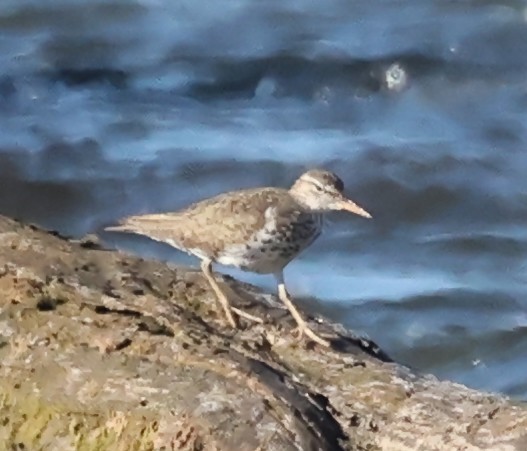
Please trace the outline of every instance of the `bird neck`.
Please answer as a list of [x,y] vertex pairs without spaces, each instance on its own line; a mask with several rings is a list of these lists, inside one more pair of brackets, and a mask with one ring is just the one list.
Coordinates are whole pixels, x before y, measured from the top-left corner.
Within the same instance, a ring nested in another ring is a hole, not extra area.
[[289,191],[290,196],[294,199],[294,201],[306,210],[314,214],[323,214],[325,211],[317,208],[313,203],[311,197],[302,190],[297,188],[295,183]]

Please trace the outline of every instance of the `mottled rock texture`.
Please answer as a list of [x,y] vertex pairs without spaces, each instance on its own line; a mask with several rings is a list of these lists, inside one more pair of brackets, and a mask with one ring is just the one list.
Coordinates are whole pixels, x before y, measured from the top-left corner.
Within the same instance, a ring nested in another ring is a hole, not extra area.
[[225,277],[222,282],[231,288],[236,305],[267,320],[265,325],[251,324],[237,332],[226,326],[213,294],[197,270],[176,267],[100,248],[93,240],[73,242],[54,234],[0,216],[0,448],[18,450],[217,450],[229,451],[346,450],[527,450],[527,408],[501,396],[474,391],[460,385],[417,374],[391,361],[372,343],[326,322],[311,321],[318,333],[336,336],[333,351],[295,342],[292,319],[274,297]]

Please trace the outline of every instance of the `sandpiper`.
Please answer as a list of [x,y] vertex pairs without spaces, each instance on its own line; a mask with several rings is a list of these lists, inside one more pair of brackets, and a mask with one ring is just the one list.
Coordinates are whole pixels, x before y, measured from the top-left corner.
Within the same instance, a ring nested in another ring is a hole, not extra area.
[[321,234],[323,214],[332,210],[345,210],[370,219],[369,213],[342,194],[344,187],[342,180],[332,172],[314,168],[302,174],[289,190],[275,187],[265,187],[228,192],[193,204],[181,211],[127,217],[121,221],[119,226],[105,228],[109,231],[135,233],[163,242],[197,257],[201,260],[201,269],[222,306],[228,321],[234,327],[238,326],[233,314],[258,322],[263,322],[258,318],[231,306],[229,300],[214,278],[211,264],[218,263],[261,274],[273,274],[276,279],[279,299],[285,304],[297,323],[300,336],[304,334],[321,345],[329,347],[331,343],[312,332],[291,300],[285,285],[283,271],[286,265],[313,242]]

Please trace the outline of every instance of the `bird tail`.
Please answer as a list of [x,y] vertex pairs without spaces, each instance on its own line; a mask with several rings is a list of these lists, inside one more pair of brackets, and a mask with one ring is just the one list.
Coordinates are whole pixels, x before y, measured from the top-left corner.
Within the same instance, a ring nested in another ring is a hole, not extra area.
[[117,226],[113,226],[105,227],[104,230],[110,232],[127,232],[131,231],[128,226],[123,225],[119,225]]
[[152,231],[156,230],[159,226],[160,217],[162,219],[165,217],[162,215],[150,215],[132,216],[125,218],[120,221],[118,225],[114,225],[110,226],[104,228],[105,231],[114,232],[136,233],[143,234],[148,231]]
[[183,249],[177,241],[177,237],[174,237],[171,231],[178,228],[178,221],[173,219],[169,214],[153,214],[151,215],[132,216],[122,219],[119,224],[110,226],[104,228],[105,231],[112,232],[131,233],[145,236],[153,240],[161,242],[166,242],[172,246]]
[[121,223],[122,224],[111,226],[105,227],[104,230],[110,232],[116,232],[133,233],[137,233],[138,231],[134,224],[125,221]]

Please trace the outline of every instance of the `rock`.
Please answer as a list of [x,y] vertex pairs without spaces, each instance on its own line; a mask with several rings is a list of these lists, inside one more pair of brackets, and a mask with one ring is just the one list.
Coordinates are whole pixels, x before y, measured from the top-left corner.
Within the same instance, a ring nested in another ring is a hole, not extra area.
[[222,281],[235,293],[236,305],[267,320],[237,332],[226,326],[213,294],[197,270],[173,266],[103,249],[95,238],[76,242],[0,216],[0,441],[6,449],[211,450],[239,451],[270,450],[527,450],[527,409],[499,395],[483,393],[427,375],[421,375],[393,362],[375,344],[326,321],[311,321],[314,328],[323,335],[338,334],[333,351],[296,342],[292,333],[294,321],[274,297],[225,276]]

